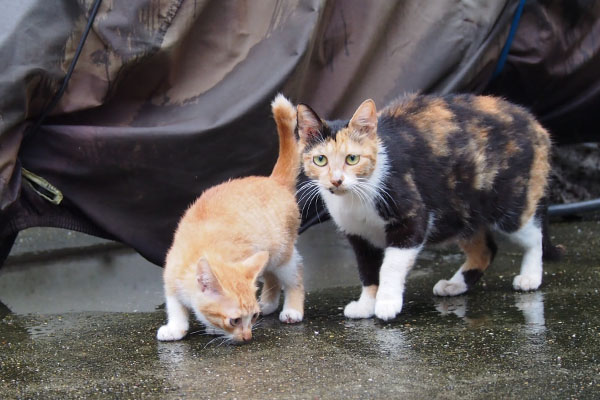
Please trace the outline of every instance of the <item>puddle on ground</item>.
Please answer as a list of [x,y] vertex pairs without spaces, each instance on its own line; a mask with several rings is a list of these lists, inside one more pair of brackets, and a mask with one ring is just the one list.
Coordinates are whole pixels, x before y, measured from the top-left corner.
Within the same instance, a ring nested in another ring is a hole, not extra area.
[[[204,334],[198,322],[191,325],[194,333],[178,343],[158,343],[155,338],[156,329],[165,321],[164,311],[155,308],[162,303],[161,268],[139,261],[130,251],[114,251],[104,257],[63,258],[52,262],[14,266],[0,272],[0,298],[8,307],[0,307],[0,390],[6,398],[128,397],[175,398],[203,396],[209,398],[443,398],[514,398],[596,398],[600,388],[600,321],[598,244],[597,223],[558,226],[553,232],[570,251],[562,262],[546,265],[543,286],[538,292],[515,293],[510,285],[519,268],[520,255],[502,246],[493,265],[469,294],[451,298],[433,297],[432,289],[437,280],[450,278],[462,260],[458,257],[434,251],[425,253],[408,279],[402,314],[388,324],[375,319],[349,320],[343,317],[343,307],[360,294],[351,254],[329,229],[315,230],[299,247],[306,246],[305,261],[309,291],[304,322],[292,326],[281,324],[275,314],[263,318],[250,345],[230,346]],[[331,279],[318,279],[329,274]]]

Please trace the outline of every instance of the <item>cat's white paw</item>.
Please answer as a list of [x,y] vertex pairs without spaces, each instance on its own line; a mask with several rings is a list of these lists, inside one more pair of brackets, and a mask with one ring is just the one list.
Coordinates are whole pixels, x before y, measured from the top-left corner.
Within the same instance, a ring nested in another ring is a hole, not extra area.
[[541,276],[525,275],[516,275],[513,281],[513,289],[520,291],[530,291],[538,289],[541,284]]
[[377,299],[375,305],[375,314],[377,318],[387,321],[395,318],[397,314],[401,311],[403,303],[401,296],[400,298],[380,300],[381,299]]
[[436,283],[433,289],[434,295],[439,296],[456,296],[465,293],[468,289],[466,284],[463,282],[454,282],[446,280],[441,280]]
[[346,305],[344,309],[344,314],[347,318],[358,319],[365,318],[369,318],[373,316],[375,312],[375,301],[374,299],[371,301],[353,301]]
[[157,339],[161,341],[174,341],[182,339],[187,333],[187,329],[183,329],[179,327],[167,324],[160,327],[157,333]]
[[261,311],[262,315],[268,315],[272,313],[277,309],[279,305],[279,301],[275,302],[271,302],[267,303],[260,302],[259,304]]
[[279,316],[280,321],[284,323],[297,323],[303,320],[303,313],[299,311],[294,309],[289,308],[287,309],[283,309]]

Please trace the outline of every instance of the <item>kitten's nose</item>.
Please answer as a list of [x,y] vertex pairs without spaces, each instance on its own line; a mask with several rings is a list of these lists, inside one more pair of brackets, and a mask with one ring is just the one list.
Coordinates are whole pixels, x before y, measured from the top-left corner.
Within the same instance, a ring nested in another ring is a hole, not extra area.
[[248,342],[252,340],[252,335],[251,331],[247,331],[242,334],[242,338],[244,342]]
[[342,183],[343,182],[342,179],[339,179],[335,180],[331,180],[331,182],[335,187],[339,187]]

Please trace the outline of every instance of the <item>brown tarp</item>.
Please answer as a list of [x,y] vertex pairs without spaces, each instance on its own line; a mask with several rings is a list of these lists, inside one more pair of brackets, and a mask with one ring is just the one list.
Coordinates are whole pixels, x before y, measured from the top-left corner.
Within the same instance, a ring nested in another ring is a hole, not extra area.
[[[103,1],[64,96],[38,130],[30,129],[59,87],[84,30],[93,1],[25,0],[4,6],[12,21],[0,36],[0,193],[0,262],[6,256],[17,232],[31,226],[53,226],[77,230],[127,243],[153,262],[161,265],[180,214],[205,188],[233,177],[269,173],[277,155],[277,139],[268,103],[280,91],[295,101],[308,103],[328,118],[348,118],[360,102],[370,96],[379,106],[406,92],[482,91],[486,88],[505,42],[519,1],[460,0],[439,2],[408,1],[345,1],[289,0],[280,1],[158,0]],[[65,195],[59,206],[44,200],[22,180],[22,166],[48,181]],[[304,227],[313,222],[319,206],[313,203],[303,211]]]

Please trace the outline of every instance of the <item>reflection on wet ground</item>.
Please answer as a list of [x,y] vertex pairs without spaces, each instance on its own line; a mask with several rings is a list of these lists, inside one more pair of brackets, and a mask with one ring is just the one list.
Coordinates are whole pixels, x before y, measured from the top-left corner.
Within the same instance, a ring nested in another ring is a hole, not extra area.
[[[556,241],[566,245],[570,252],[562,263],[547,264],[542,289],[531,293],[518,293],[511,290],[512,277],[518,272],[520,255],[503,245],[492,267],[470,294],[452,298],[434,297],[431,290],[437,280],[451,276],[462,260],[453,253],[428,252],[422,257],[408,281],[403,312],[397,319],[389,323],[373,320],[349,320],[343,317],[343,306],[359,294],[355,272],[346,267],[345,248],[335,252],[335,236],[325,228],[315,232],[308,242],[314,253],[304,258],[316,281],[320,265],[332,269],[340,262],[342,270],[328,272],[332,279],[311,287],[307,300],[306,320],[298,325],[284,326],[273,316],[264,317],[252,343],[244,346],[221,345],[199,331],[179,343],[158,343],[154,338],[155,330],[164,320],[164,311],[134,312],[91,312],[16,314],[0,308],[0,390],[5,398],[26,397],[62,398],[103,396],[109,397],[192,398],[480,398],[597,398],[600,392],[600,311],[598,288],[600,282],[599,225],[596,221],[553,225]],[[135,297],[140,287],[124,286],[128,296]],[[336,278],[345,283],[335,288]]]

